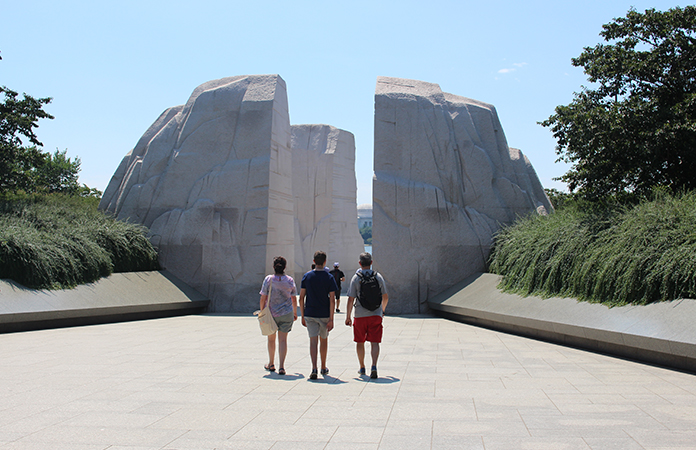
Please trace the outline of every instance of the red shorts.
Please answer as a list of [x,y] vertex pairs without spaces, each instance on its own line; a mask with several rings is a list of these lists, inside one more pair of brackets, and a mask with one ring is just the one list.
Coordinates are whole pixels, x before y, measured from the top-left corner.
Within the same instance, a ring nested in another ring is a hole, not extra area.
[[377,315],[373,316],[355,318],[353,322],[354,338],[354,342],[363,343],[367,341],[375,343],[381,343],[383,331],[382,319],[382,315]]

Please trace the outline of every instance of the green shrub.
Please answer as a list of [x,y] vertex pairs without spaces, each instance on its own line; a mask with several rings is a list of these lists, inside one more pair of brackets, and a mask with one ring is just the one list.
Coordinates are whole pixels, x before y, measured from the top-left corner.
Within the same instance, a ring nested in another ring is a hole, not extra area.
[[153,270],[159,269],[156,252],[146,237],[147,231],[144,227],[119,221],[97,210],[97,201],[93,198],[58,195],[13,196],[0,197],[0,278],[9,278],[31,288],[67,288],[94,281],[113,272]]
[[545,296],[562,295],[613,305],[644,304],[656,301],[683,298],[696,298],[696,193],[677,196],[658,194],[653,201],[644,201],[633,207],[614,205],[595,206],[578,203],[567,207],[552,215],[526,218],[509,227],[503,228],[496,236],[490,262],[490,271],[504,276],[501,286],[508,291]]

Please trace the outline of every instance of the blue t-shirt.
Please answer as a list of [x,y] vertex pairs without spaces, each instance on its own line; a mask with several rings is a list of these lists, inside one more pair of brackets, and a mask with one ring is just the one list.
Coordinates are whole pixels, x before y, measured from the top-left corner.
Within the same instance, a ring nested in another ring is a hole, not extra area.
[[329,293],[338,290],[335,280],[331,274],[324,270],[313,270],[306,273],[303,277],[301,283],[301,288],[306,290],[304,304],[304,315],[307,317],[324,318],[330,318],[330,302]]

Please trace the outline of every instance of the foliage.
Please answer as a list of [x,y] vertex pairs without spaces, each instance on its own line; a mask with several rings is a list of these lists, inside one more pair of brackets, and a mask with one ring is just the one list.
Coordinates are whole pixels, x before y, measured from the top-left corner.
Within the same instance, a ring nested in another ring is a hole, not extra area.
[[583,88],[569,105],[556,107],[555,113],[540,124],[551,129],[557,141],[556,151],[560,161],[572,163],[571,169],[559,179],[567,183],[571,191],[589,199],[646,195],[656,186],[665,186],[673,192],[696,188],[696,51],[696,6],[677,7],[662,13],[651,8],[640,14],[631,8],[625,17],[604,25],[600,34],[607,43],[585,48],[578,58],[571,59],[574,66],[583,68],[590,82],[597,84],[595,89]]
[[145,227],[119,221],[97,210],[98,198],[70,196],[55,194],[51,195],[5,195],[0,198],[0,278],[8,278],[31,288],[65,288],[94,281],[113,272],[152,270],[158,269],[157,254],[147,238]]
[[544,188],[545,192],[555,210],[561,209],[574,199],[574,195],[564,192],[551,188]]
[[[0,102],[0,193],[63,193],[84,196],[102,196],[98,190],[79,185],[78,178],[81,162],[79,158],[71,159],[66,156],[67,150],[62,152],[58,150],[53,154],[43,152],[40,147],[41,143],[33,130],[38,127],[38,119],[54,119],[51,115],[43,110],[44,105],[50,103],[51,98],[36,99],[24,93],[22,99],[18,99],[18,93],[5,87],[0,87],[0,91],[4,96],[4,101]],[[28,141],[26,146],[24,140]]]
[[[37,99],[24,94],[22,99],[18,99],[18,93],[5,87],[0,87],[0,91],[4,96],[4,101],[0,103],[0,192],[16,192],[20,190],[26,191],[31,190],[33,177],[32,170],[43,162],[44,156],[37,147],[42,145],[33,131],[38,126],[37,121],[42,118],[54,119],[51,115],[43,110],[43,106],[51,101],[50,97]],[[23,146],[23,138],[33,145]]]
[[78,173],[80,169],[81,162],[79,158],[72,160],[66,156],[67,150],[61,152],[57,149],[55,154],[45,153],[42,161],[36,167],[36,186],[37,190],[43,190],[49,193],[64,193],[74,195],[80,191],[80,186],[78,182]]
[[524,218],[512,226],[502,229],[496,237],[490,261],[490,271],[504,276],[502,288],[524,294],[568,296],[611,305],[638,304],[682,298],[696,298],[696,192],[670,196],[658,191],[653,200],[645,200],[632,207],[606,203],[593,209],[580,204],[572,204],[551,215]]
[[366,225],[364,225],[359,231],[364,241],[365,246],[366,245],[371,245],[372,243],[372,226]]

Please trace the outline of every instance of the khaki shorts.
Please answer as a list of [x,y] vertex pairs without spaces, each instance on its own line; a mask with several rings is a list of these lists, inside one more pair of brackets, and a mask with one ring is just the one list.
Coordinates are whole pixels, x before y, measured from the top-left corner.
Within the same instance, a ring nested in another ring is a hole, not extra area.
[[294,315],[292,312],[283,316],[273,317],[278,327],[278,331],[285,333],[289,333],[292,328],[294,320]]
[[305,317],[305,322],[308,330],[309,338],[319,336],[323,339],[327,339],[328,335],[327,325],[329,321],[329,318],[325,318]]

